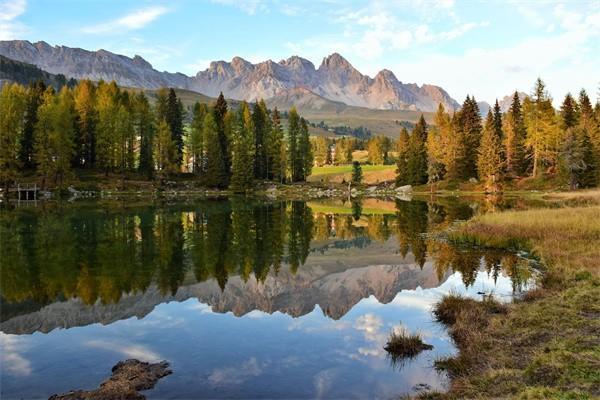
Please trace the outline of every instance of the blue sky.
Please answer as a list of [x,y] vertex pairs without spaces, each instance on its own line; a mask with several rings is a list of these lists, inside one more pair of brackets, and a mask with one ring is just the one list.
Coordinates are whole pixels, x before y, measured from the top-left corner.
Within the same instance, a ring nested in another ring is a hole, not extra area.
[[576,1],[533,0],[525,1],[394,0],[382,1],[328,0],[181,0],[177,1],[143,0],[0,0],[0,40],[14,39],[43,40],[53,45],[64,45],[94,50],[102,48],[128,56],[141,55],[157,69],[192,74],[207,67],[210,61],[240,56],[254,62],[300,55],[319,65],[323,57],[338,51],[362,72],[373,76],[382,68],[391,69],[402,82],[439,84],[460,102],[468,92],[480,100],[492,101],[517,89],[528,92],[539,75],[545,80],[552,95],[559,101],[568,90],[576,94],[583,86],[595,100],[600,86],[600,0]]

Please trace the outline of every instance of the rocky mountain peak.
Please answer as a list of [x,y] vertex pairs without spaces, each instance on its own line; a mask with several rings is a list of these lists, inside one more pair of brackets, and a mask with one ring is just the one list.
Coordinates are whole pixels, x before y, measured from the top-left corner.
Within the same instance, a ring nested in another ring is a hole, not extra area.
[[165,86],[193,90],[209,96],[217,96],[221,91],[227,97],[238,100],[270,99],[287,90],[299,87],[307,89],[305,102],[322,105],[323,99],[348,105],[379,109],[417,109],[423,111],[435,111],[440,102],[451,111],[459,106],[444,90],[436,86],[401,83],[390,70],[382,70],[372,79],[358,71],[340,53],[334,53],[324,58],[318,69],[310,61],[298,56],[293,56],[277,63],[270,60],[256,64],[235,56],[230,62],[215,61],[205,70],[192,77],[177,73],[161,72],[154,70],[149,62],[137,55],[132,58],[105,50],[91,51],[63,46],[52,46],[45,42],[11,41],[0,41],[0,55],[22,62],[33,64],[48,72],[78,79],[88,78],[94,80],[113,80],[124,86],[154,89]]

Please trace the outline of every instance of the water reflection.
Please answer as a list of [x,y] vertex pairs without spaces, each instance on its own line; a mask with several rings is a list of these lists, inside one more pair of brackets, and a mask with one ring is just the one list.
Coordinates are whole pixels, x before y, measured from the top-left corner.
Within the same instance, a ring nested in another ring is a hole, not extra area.
[[[398,395],[423,382],[442,389],[444,380],[431,369],[432,359],[455,351],[443,328],[431,322],[430,307],[440,295],[456,289],[474,297],[480,292],[509,296],[526,288],[532,275],[527,260],[512,254],[460,248],[431,238],[430,233],[444,229],[454,221],[467,219],[483,208],[479,204],[454,201],[382,201],[312,203],[283,201],[261,202],[237,198],[180,205],[124,206],[85,204],[56,208],[0,211],[0,266],[1,314],[0,331],[2,397],[41,397],[75,388],[95,387],[117,360],[133,357],[145,360],[168,359],[176,372],[161,382],[149,395],[157,398],[246,397],[387,397]],[[390,330],[401,326],[422,332],[434,349],[407,362],[400,371],[390,368],[383,346]]]

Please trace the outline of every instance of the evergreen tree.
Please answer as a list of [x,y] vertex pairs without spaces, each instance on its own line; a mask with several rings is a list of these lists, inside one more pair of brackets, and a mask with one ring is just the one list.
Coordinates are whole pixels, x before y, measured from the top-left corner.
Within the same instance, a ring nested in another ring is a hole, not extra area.
[[285,178],[286,172],[286,153],[283,129],[282,130],[280,115],[276,107],[272,113],[269,135],[267,139],[268,169],[268,179],[272,179],[280,182]]
[[578,123],[578,115],[577,105],[570,93],[567,93],[563,102],[561,106],[560,117],[561,115],[561,129],[566,130],[575,127]]
[[261,98],[260,102],[255,103],[252,115],[253,124],[254,150],[253,148],[254,158],[254,177],[258,179],[267,179],[268,161],[268,148],[266,144],[268,135],[270,130],[270,121],[267,107],[265,102]]
[[171,162],[180,167],[183,157],[183,147],[184,143],[183,136],[184,136],[183,125],[184,112],[182,103],[178,98],[173,88],[169,88],[166,107],[166,114],[165,119],[171,132],[172,140],[175,144],[177,150],[175,157]]
[[189,144],[189,151],[192,158],[192,172],[197,173],[202,172],[204,168],[204,146],[203,125],[205,117],[209,111],[206,105],[198,102],[193,106],[193,116],[191,124],[191,130]]
[[254,170],[253,165],[255,142],[252,134],[256,131],[253,125],[255,120],[252,115],[246,102],[242,102],[237,112],[236,125],[232,143],[233,147],[232,172],[230,187],[234,192],[241,193],[246,192],[252,189]]
[[422,114],[421,117],[415,126],[409,138],[406,171],[407,169],[407,184],[414,185],[419,185],[427,182],[427,171],[428,167],[427,162],[427,153],[426,149],[427,133],[427,125]]
[[464,150],[464,158],[458,160],[459,164],[459,176],[464,179],[475,177],[477,174],[476,164],[477,160],[477,150],[479,147],[482,133],[481,118],[477,104],[474,97],[467,97],[458,115],[458,119],[460,130],[461,145]]
[[397,158],[396,167],[396,185],[398,186],[407,185],[409,181],[408,167],[407,160],[408,162],[409,142],[409,135],[407,129],[404,127],[402,127],[397,143],[396,148],[398,154]]
[[227,187],[229,183],[229,178],[231,167],[230,142],[232,128],[235,123],[233,114],[228,112],[228,105],[222,93],[219,95],[213,109],[214,119],[217,129],[217,136],[219,143],[220,158],[222,159],[224,169],[221,178],[223,187]]
[[298,143],[298,150],[300,154],[300,175],[299,177],[301,181],[306,181],[306,179],[311,173],[314,162],[314,158],[311,145],[307,121],[303,118],[300,118],[300,129]]
[[213,112],[206,115],[203,125],[203,135],[205,140],[206,152],[206,164],[205,183],[210,187],[222,188],[227,188],[229,181],[228,182],[229,170],[223,157],[222,143],[220,139],[219,129],[214,116],[216,113]]
[[360,184],[362,183],[363,175],[361,166],[359,162],[358,161],[354,161],[352,165],[353,165],[352,172],[352,183],[356,184]]
[[27,91],[27,98],[23,131],[20,146],[20,152],[19,156],[21,164],[23,168],[30,168],[34,167],[34,131],[37,120],[37,112],[40,105],[42,104],[44,91],[46,90],[46,86],[42,81],[38,80],[30,85]]
[[600,159],[600,121],[596,115],[586,92],[582,89],[579,95],[579,128],[578,132],[579,140],[582,144],[583,148],[583,161],[586,167],[578,173],[578,182],[581,187],[587,187],[594,186],[599,182],[600,176],[598,172],[598,166]]
[[153,155],[154,141],[154,117],[148,99],[142,91],[135,97],[134,104],[134,127],[136,134],[140,139],[138,171],[149,179],[153,177],[154,169],[154,159]]
[[519,175],[525,173],[527,169],[525,146],[525,139],[527,133],[518,92],[515,91],[510,108],[504,119],[504,130],[505,134],[503,144],[506,163],[506,172],[511,175]]
[[293,107],[288,113],[288,158],[290,165],[291,176],[292,182],[296,182],[302,180],[302,160],[300,156],[299,142],[300,130],[300,118],[295,107]]
[[490,112],[487,116],[486,121],[481,140],[480,146],[478,150],[478,159],[477,164],[479,179],[485,183],[485,188],[486,192],[494,193],[499,191],[499,185],[502,179],[501,174],[503,167],[502,157],[501,136],[499,136],[497,131],[498,127],[497,122],[495,117],[495,113]]

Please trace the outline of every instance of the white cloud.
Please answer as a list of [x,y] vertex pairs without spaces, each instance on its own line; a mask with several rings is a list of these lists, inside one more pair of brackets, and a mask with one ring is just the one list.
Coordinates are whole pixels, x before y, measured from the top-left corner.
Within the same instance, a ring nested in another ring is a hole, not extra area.
[[259,11],[269,11],[265,1],[261,0],[211,0],[212,3],[235,7],[250,15],[254,15]]
[[127,358],[132,358],[147,362],[155,362],[164,359],[157,353],[156,353],[144,346],[130,343],[118,343],[113,341],[101,340],[91,340],[85,343],[89,347],[98,348],[118,353]]
[[136,10],[124,16],[111,21],[83,28],[82,31],[89,34],[103,34],[110,33],[119,34],[128,31],[140,29],[152,22],[169,11],[166,7],[158,6]]
[[14,20],[23,14],[26,10],[27,5],[26,0],[0,0],[0,40],[8,40],[20,38],[29,30],[23,24]]
[[259,363],[256,358],[252,357],[240,365],[233,367],[220,368],[213,370],[208,377],[208,381],[214,386],[225,385],[237,385],[241,384],[247,380],[258,376],[262,374],[263,370],[266,365],[263,363]]
[[15,335],[11,335],[0,332],[0,364],[10,373],[14,375],[24,376],[32,374],[31,362],[19,353],[23,350],[23,345],[19,337]]

